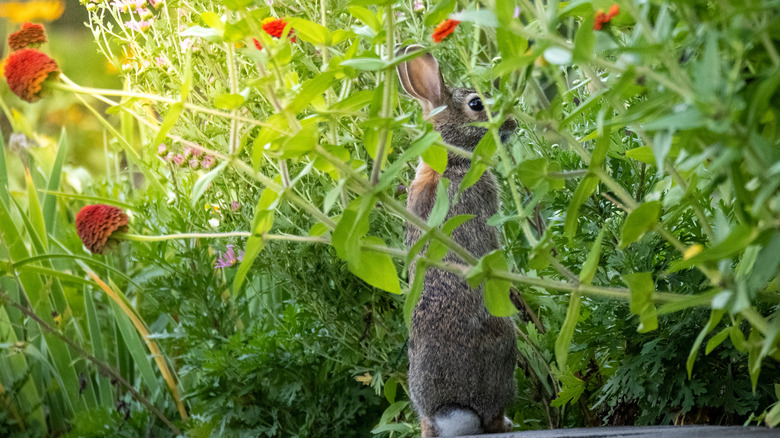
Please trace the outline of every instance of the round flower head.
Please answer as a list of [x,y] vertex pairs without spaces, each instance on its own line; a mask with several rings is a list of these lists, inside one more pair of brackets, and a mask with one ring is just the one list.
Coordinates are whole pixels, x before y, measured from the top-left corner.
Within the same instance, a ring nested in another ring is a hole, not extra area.
[[[288,23],[282,19],[276,19],[272,17],[268,17],[262,21],[262,29],[268,34],[272,36],[277,38],[281,38],[284,33],[285,27],[288,26]],[[289,32],[290,40],[291,42],[295,42],[296,38],[292,35],[293,29],[291,28]]]
[[36,47],[47,42],[43,25],[30,23],[24,23],[21,30],[13,33],[8,37],[8,43],[11,51],[14,51],[30,47]]
[[113,246],[116,242],[116,239],[111,239],[112,234],[116,232],[127,232],[128,217],[120,208],[101,204],[95,205],[88,205],[82,208],[76,216],[75,225],[79,236],[86,247],[92,252],[98,254],[102,254],[105,248]]
[[5,65],[5,75],[9,88],[18,96],[22,99],[28,102],[34,102],[40,99],[43,83],[50,78],[56,78],[59,74],[59,70],[56,62],[47,55],[35,49],[21,49],[10,54]]
[[183,166],[187,161],[186,157],[185,156],[181,154],[177,154],[173,159],[173,162],[178,166]]
[[210,155],[205,155],[201,161],[200,165],[205,169],[210,169],[215,164],[215,160],[214,156]]
[[436,27],[432,35],[432,39],[437,43],[439,43],[445,38],[454,32],[455,28],[460,24],[460,21],[455,20],[451,19],[447,19]]
[[166,155],[168,152],[167,146],[164,144],[160,144],[158,147],[157,154],[162,157]]
[[196,170],[199,168],[200,168],[200,163],[197,158],[193,158],[189,160],[189,164],[191,168],[191,169]]

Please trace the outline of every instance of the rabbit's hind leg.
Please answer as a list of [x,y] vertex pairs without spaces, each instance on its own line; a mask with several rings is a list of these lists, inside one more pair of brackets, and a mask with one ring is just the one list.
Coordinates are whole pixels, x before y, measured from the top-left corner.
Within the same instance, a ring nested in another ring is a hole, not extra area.
[[511,432],[513,427],[512,421],[507,417],[502,414],[496,417],[491,421],[487,423],[484,432],[487,433],[496,433]]

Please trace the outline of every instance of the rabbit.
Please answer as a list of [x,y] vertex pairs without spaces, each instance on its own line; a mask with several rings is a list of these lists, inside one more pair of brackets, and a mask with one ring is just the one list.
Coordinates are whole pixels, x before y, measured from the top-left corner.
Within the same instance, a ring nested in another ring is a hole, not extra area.
[[[423,437],[453,436],[512,431],[512,422],[504,416],[504,410],[514,397],[516,385],[514,376],[517,354],[515,323],[512,319],[492,316],[485,307],[482,286],[475,289],[469,287],[465,279],[451,272],[432,268],[426,271],[422,293],[413,311],[408,344],[410,397],[420,418]],[[497,229],[487,224],[488,219],[497,213],[499,204],[499,186],[494,176],[488,171],[472,186],[458,195],[459,186],[471,164],[469,159],[450,152],[446,169],[442,176],[421,160],[416,170],[416,175],[408,190],[407,209],[426,221],[435,201],[438,183],[442,177],[450,179],[448,192],[450,203],[447,219],[462,214],[470,214],[475,216],[454,230],[451,237],[476,257],[480,257],[500,247]],[[403,89],[420,103],[425,119],[429,118],[446,143],[472,152],[487,130],[470,123],[488,121],[483,102],[474,90],[463,88],[450,88],[445,85],[437,60],[428,52],[397,65],[397,72]],[[503,143],[517,127],[517,122],[510,116],[498,130]],[[406,223],[406,245],[411,248],[421,236],[421,229]],[[444,258],[445,262],[464,263],[459,257],[450,252]],[[419,50],[422,46],[414,45],[400,49],[399,55]],[[414,280],[416,267],[413,262],[410,266],[410,285]],[[433,110],[443,106],[447,107],[428,117]]]

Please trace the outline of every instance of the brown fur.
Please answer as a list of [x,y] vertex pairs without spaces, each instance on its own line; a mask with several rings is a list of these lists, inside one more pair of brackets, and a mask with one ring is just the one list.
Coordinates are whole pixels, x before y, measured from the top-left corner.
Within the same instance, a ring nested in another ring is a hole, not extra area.
[[[425,273],[423,290],[412,316],[409,346],[409,385],[411,399],[420,417],[424,437],[438,436],[436,416],[455,409],[472,410],[480,419],[482,432],[497,432],[511,430],[511,422],[504,417],[504,410],[514,397],[515,387],[514,374],[516,354],[515,324],[511,318],[501,318],[490,315],[485,307],[482,287],[471,289],[464,279],[453,273],[431,267]],[[448,193],[451,205],[446,219],[463,214],[476,216],[453,231],[452,238],[478,258],[500,247],[497,230],[486,223],[497,212],[499,205],[499,187],[493,175],[488,171],[472,186],[459,194],[459,187],[470,166],[469,160],[449,152],[447,169],[441,176],[428,166],[421,163],[409,192],[407,209],[423,219],[427,219],[435,200],[437,186],[441,177],[450,179]],[[405,89],[420,102],[426,117],[433,108],[447,106],[431,120],[445,142],[472,151],[486,132],[485,128],[468,125],[473,122],[487,121],[487,114],[469,109],[468,102],[476,97],[473,90],[459,88],[449,89],[444,84],[435,59],[426,54],[398,66],[400,80]],[[411,225],[407,225],[406,242],[409,247],[419,240],[422,231]],[[516,129],[516,122],[510,118],[499,129],[503,140]],[[449,252],[443,259],[447,262],[464,263],[457,255]],[[410,283],[414,280],[416,266],[413,262],[410,267]]]

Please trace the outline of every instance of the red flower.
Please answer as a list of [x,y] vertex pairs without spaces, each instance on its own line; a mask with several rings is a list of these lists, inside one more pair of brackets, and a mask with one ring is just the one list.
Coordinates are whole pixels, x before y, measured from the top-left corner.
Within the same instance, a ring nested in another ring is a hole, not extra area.
[[5,65],[5,76],[10,89],[18,96],[22,99],[28,102],[34,102],[40,99],[42,85],[48,78],[56,78],[59,74],[59,70],[55,61],[45,54],[35,49],[21,49],[10,54]]
[[[272,17],[268,17],[262,21],[262,29],[269,35],[277,38],[281,38],[284,32],[285,28],[289,26],[287,22],[282,19],[276,19]],[[296,42],[296,38],[292,36],[293,30],[291,27],[289,33],[291,43],[292,42]]]
[[9,35],[8,42],[11,51],[15,51],[21,49],[32,46],[37,46],[47,42],[43,25],[30,23],[23,23],[22,29]]
[[263,49],[261,44],[258,39],[252,38],[254,45],[258,51]]
[[597,12],[594,19],[593,29],[598,31],[602,29],[602,26],[610,21],[614,17],[619,14],[619,5],[615,4],[612,5],[607,13],[600,9]]
[[98,254],[102,254],[104,248],[113,246],[116,242],[116,239],[111,239],[112,234],[116,232],[126,232],[128,228],[128,217],[120,208],[101,204],[95,205],[87,205],[80,210],[76,217],[75,225],[79,236],[86,247],[92,252]]
[[455,20],[451,19],[447,19],[436,27],[432,35],[433,40],[437,43],[439,43],[445,38],[454,32],[455,28],[460,24],[460,21]]

